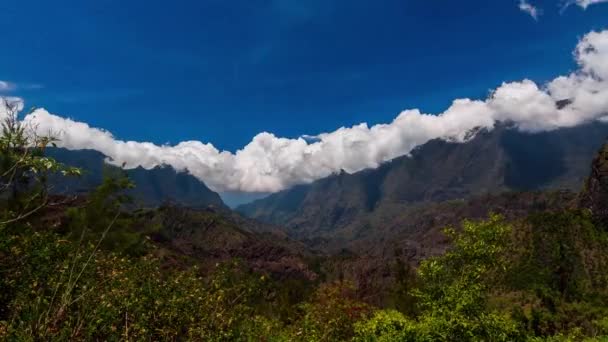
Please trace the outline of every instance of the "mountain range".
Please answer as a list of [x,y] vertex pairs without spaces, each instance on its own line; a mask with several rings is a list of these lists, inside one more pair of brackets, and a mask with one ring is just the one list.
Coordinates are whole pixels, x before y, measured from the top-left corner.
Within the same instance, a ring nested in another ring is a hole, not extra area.
[[[239,207],[235,210],[243,215],[264,222],[284,227],[291,237],[307,241],[311,247],[323,250],[339,250],[365,240],[364,236],[373,235],[399,225],[404,229],[426,208],[447,202],[456,202],[491,194],[543,190],[576,191],[580,189],[589,173],[588,168],[599,147],[603,144],[608,136],[608,124],[595,123],[587,125],[539,133],[523,133],[505,124],[498,125],[492,130],[481,130],[465,143],[458,143],[436,139],[416,148],[410,155],[399,157],[378,167],[351,174],[342,172],[306,185],[300,185]],[[487,209],[480,215],[484,215],[493,207],[478,203]],[[490,202],[503,201],[494,197]]]
[[[186,172],[178,172],[169,167],[159,167],[148,170],[140,168],[125,171],[137,186],[130,193],[141,206],[154,207],[170,204],[176,206],[204,209],[212,207],[239,226],[251,226],[250,231],[285,234],[291,239],[305,242],[307,247],[318,252],[331,254],[343,250],[374,255],[391,254],[393,250],[406,248],[415,260],[442,252],[440,228],[449,224],[456,224],[464,217],[484,217],[490,209],[512,213],[528,212],[536,207],[562,206],[574,198],[574,192],[580,189],[589,173],[587,169],[598,149],[608,136],[608,124],[596,123],[540,133],[524,133],[502,123],[493,129],[471,132],[471,137],[465,144],[436,139],[418,147],[411,154],[386,162],[379,167],[350,174],[343,171],[309,184],[299,185],[238,207],[235,211],[230,211],[218,194],[209,189],[204,183]],[[104,173],[120,170],[104,162],[107,157],[96,151],[52,148],[47,153],[63,163],[83,168],[86,172],[82,177],[68,180],[64,178],[54,184],[56,193],[83,193],[100,184]]]

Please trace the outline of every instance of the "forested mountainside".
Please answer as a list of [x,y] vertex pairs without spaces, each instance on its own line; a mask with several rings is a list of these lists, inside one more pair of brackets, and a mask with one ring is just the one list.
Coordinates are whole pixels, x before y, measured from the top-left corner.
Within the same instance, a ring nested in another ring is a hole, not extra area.
[[[193,176],[185,172],[177,172],[172,167],[166,166],[164,167],[157,167],[148,170],[141,167],[124,171],[138,186],[129,191],[135,201],[144,206],[158,206],[166,203],[170,203],[197,208],[204,208],[211,205],[220,208],[226,208],[218,194],[210,189],[202,182]],[[55,193],[64,194],[86,193],[102,183],[104,173],[121,172],[120,168],[112,166],[104,162],[106,156],[99,152],[92,150],[70,150],[58,148],[47,148],[48,155],[65,164],[81,168],[85,171],[81,177],[68,179],[61,177],[55,177],[52,181]]]
[[414,150],[410,156],[404,156],[383,164],[379,168],[350,174],[343,172],[306,185],[300,185],[239,207],[237,211],[249,217],[286,227],[291,236],[312,240],[319,239],[338,239],[333,247],[375,230],[382,230],[406,219],[406,213],[422,203],[465,199],[469,197],[511,191],[526,191],[546,189],[556,189],[578,191],[588,174],[588,165],[608,134],[608,125],[598,123],[534,134],[520,132],[501,124],[491,131],[479,131],[471,141],[462,144],[439,140],[434,140]]
[[256,223],[242,219],[236,220],[224,211],[220,211],[209,208],[200,210],[174,206],[163,206],[156,210],[150,210],[138,214],[137,218],[141,223],[142,227],[157,227],[152,231],[147,231],[145,235],[171,253],[164,255],[178,258],[172,261],[179,265],[179,258],[186,256],[197,262],[198,266],[205,270],[211,270],[219,263],[226,262],[236,259],[241,260],[254,271],[268,273],[277,279],[296,279],[313,280],[318,276],[308,268],[306,259],[312,256],[302,244],[289,239],[284,235],[269,232],[265,233],[256,233],[252,228],[259,229]]

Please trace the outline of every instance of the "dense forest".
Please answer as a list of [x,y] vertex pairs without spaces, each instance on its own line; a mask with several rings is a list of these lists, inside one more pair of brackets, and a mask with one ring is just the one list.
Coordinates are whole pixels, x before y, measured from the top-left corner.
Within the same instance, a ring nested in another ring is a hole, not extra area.
[[[54,144],[53,138],[34,136],[12,115],[3,124],[0,139],[1,212],[0,217],[0,340],[109,340],[300,341],[603,341],[608,339],[608,144],[601,150],[592,164],[589,178],[578,195],[564,199],[556,192],[542,195],[561,204],[514,215],[501,215],[490,210],[484,219],[468,219],[442,230],[449,247],[445,252],[413,263],[403,261],[397,253],[386,262],[393,281],[370,291],[369,284],[342,272],[356,257],[345,252],[331,255],[316,254],[286,237],[278,246],[276,237],[238,230],[220,209],[196,210],[167,205],[154,208],[140,208],[130,200],[129,190],[137,186],[120,170],[108,169],[102,185],[82,196],[55,195],[51,180],[61,177],[79,177],[87,171],[59,163],[44,152]],[[188,245],[193,253],[180,253],[174,242],[184,240],[184,221],[205,222],[204,237],[214,237],[197,246]],[[224,257],[204,244],[231,245],[237,235],[239,243],[234,253]],[[281,253],[281,260],[294,260],[287,273],[273,272],[278,263],[267,256]]]

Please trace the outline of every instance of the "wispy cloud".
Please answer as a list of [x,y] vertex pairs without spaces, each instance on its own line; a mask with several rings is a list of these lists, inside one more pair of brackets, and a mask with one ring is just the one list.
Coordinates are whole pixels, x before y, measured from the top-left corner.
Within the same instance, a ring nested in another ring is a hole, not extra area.
[[[581,39],[574,52],[579,69],[541,85],[527,79],[502,84],[485,99],[457,99],[442,113],[428,114],[416,109],[403,110],[392,122],[370,126],[366,123],[340,128],[330,132],[294,139],[282,138],[268,132],[259,133],[246,146],[234,153],[219,150],[212,144],[199,141],[185,141],[175,145],[158,145],[148,142],[124,141],[116,139],[110,132],[53,114],[41,108],[24,117],[23,121],[38,130],[39,134],[58,132],[59,146],[71,149],[94,149],[107,155],[113,164],[132,168],[140,166],[150,168],[160,165],[169,165],[180,171],[187,171],[217,191],[274,192],[297,184],[308,183],[344,169],[349,172],[378,167],[381,163],[409,153],[415,148],[433,139],[444,139],[456,142],[463,142],[470,138],[471,130],[477,128],[492,129],[497,122],[510,122],[519,130],[529,132],[547,131],[597,121],[608,121],[608,30],[600,32],[590,32]],[[568,99],[570,104],[558,108],[557,101]],[[0,120],[2,117],[2,101],[0,101]]]
[[531,4],[526,0],[520,0],[519,5],[519,9],[524,12],[531,16],[534,20],[538,20],[540,16],[541,14],[542,16],[542,10]]
[[21,88],[29,90],[38,90],[43,89],[46,87],[42,84],[36,83],[32,83],[30,84],[26,84],[21,87]]
[[18,84],[14,82],[4,80],[0,80],[0,92],[9,92],[19,90],[36,90],[43,89],[44,85],[36,83],[28,83]]
[[608,3],[608,0],[569,0],[567,1],[566,1],[562,9],[562,11],[563,11],[571,5],[577,5],[582,8],[585,9],[592,5],[602,3]]
[[10,91],[14,89],[15,87],[16,86],[12,83],[7,81],[0,80],[0,91]]

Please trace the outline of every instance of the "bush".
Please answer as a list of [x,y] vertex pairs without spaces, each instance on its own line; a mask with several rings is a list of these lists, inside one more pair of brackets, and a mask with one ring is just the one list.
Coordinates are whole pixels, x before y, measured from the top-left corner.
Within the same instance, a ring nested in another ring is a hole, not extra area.
[[292,339],[307,341],[342,341],[352,339],[354,332],[354,324],[358,321],[366,318],[370,311],[369,307],[355,299],[355,289],[353,285],[347,282],[334,282],[336,283],[322,284],[315,293],[311,301],[301,305],[302,317],[292,326]]
[[[2,289],[11,289],[8,301],[8,314],[1,326],[5,338],[24,340],[39,339],[77,340],[126,339],[164,340],[185,338],[207,340],[217,339],[246,340],[254,333],[265,334],[269,329],[252,329],[251,320],[255,313],[250,303],[260,292],[264,280],[249,274],[236,262],[221,266],[207,279],[202,278],[195,267],[188,271],[162,271],[157,260],[150,257],[130,258],[97,250],[94,245],[78,246],[51,233],[22,231],[18,237],[12,237],[10,247],[2,251],[10,253],[9,260],[21,259],[19,265],[2,264],[1,272],[10,274],[10,278],[2,278]],[[19,266],[18,269],[7,269],[11,266]]]
[[416,341],[417,339],[416,323],[409,320],[402,314],[395,310],[380,310],[375,312],[369,320],[356,323],[354,328],[355,332],[355,336],[354,341],[363,342],[369,342]]

